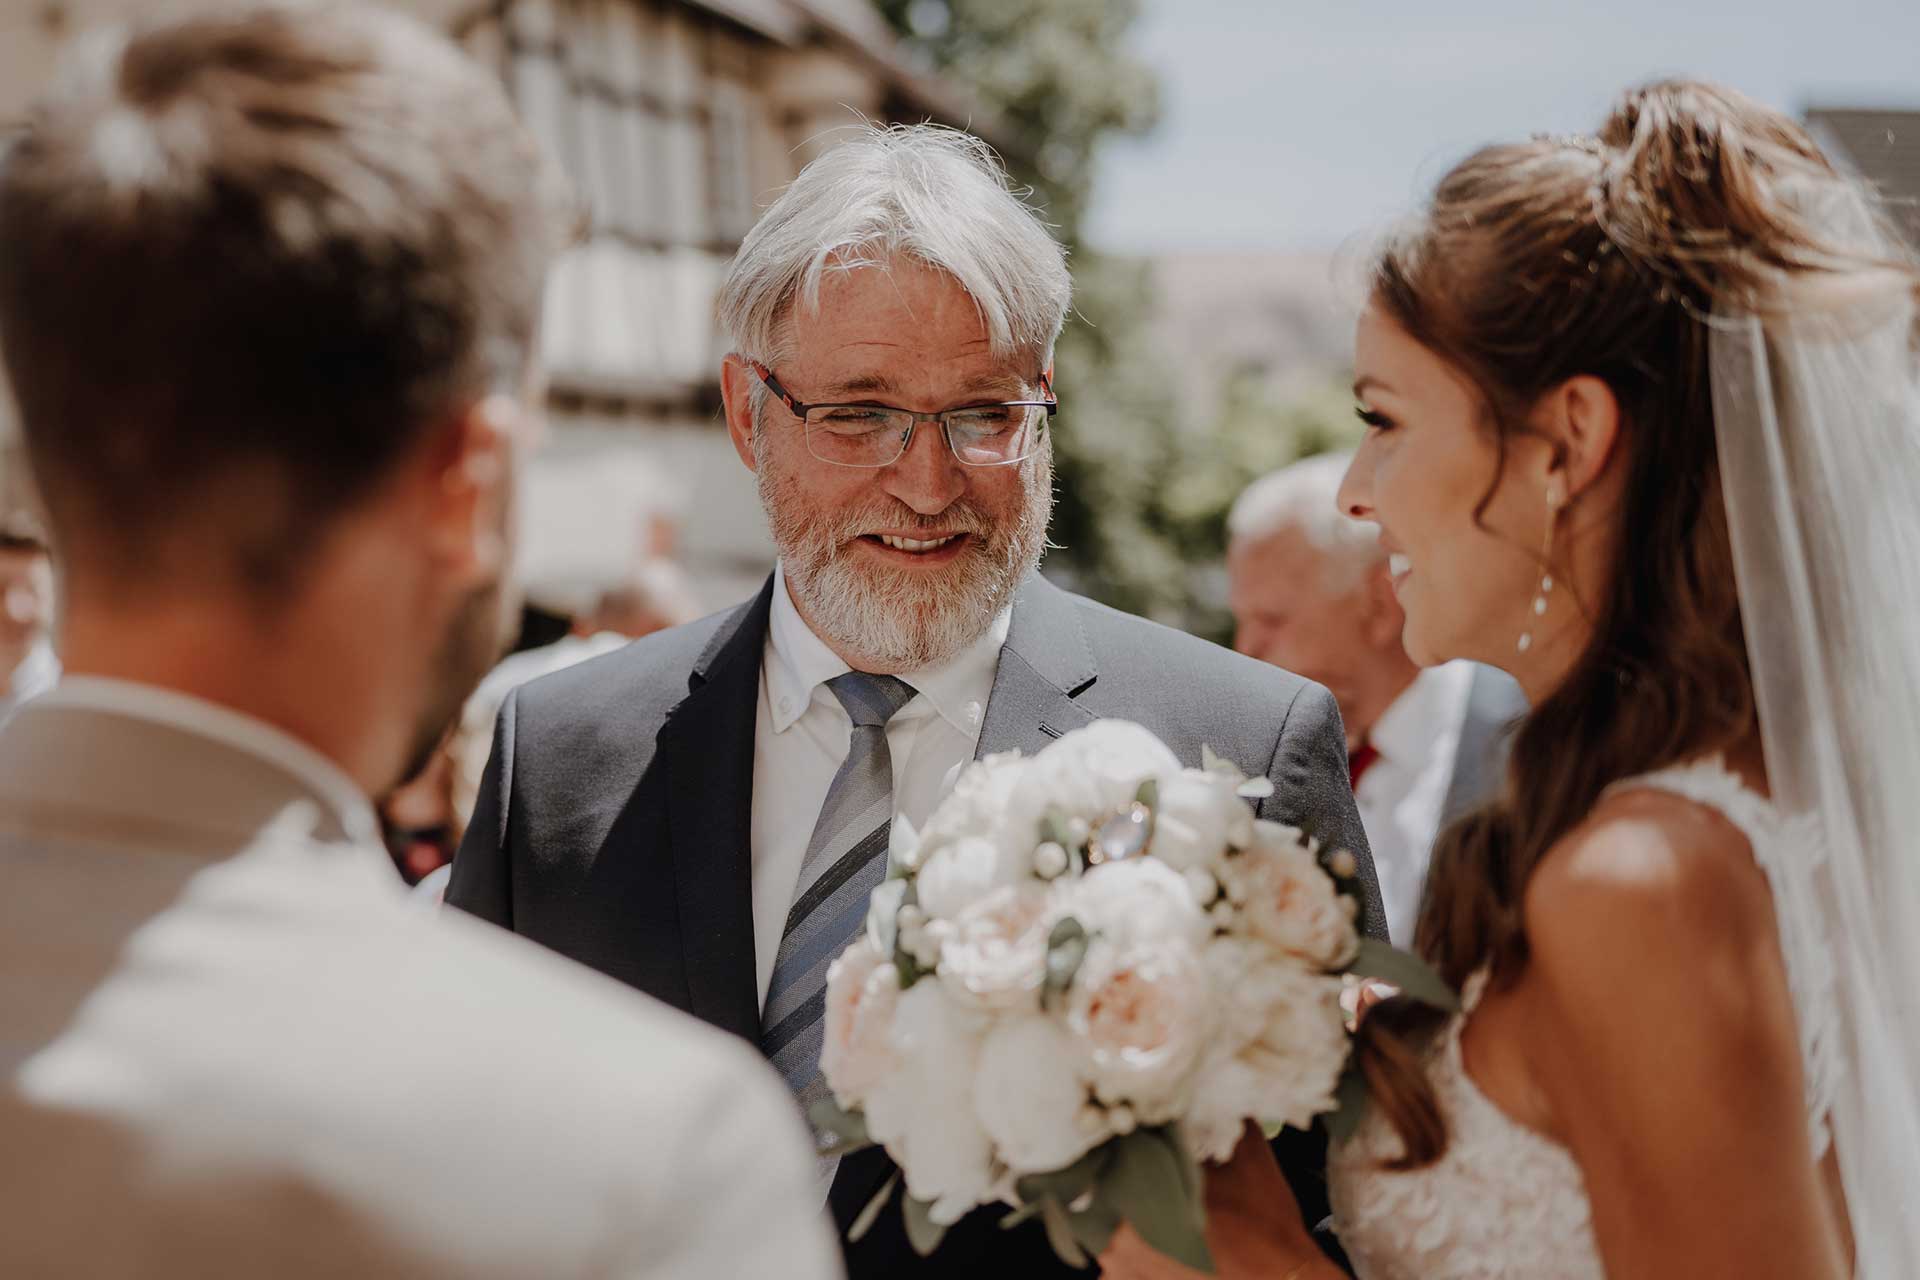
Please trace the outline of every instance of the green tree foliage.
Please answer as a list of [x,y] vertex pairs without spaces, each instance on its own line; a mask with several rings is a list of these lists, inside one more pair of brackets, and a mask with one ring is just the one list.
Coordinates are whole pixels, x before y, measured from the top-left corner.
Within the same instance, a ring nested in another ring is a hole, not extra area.
[[[1222,620],[1206,608],[1195,570],[1220,559],[1225,511],[1247,480],[1323,444],[1331,431],[1320,396],[1300,406],[1274,406],[1250,376],[1231,385],[1216,423],[1183,427],[1172,374],[1146,334],[1154,296],[1146,264],[1099,254],[1083,243],[1082,224],[1092,194],[1095,153],[1103,140],[1145,133],[1159,116],[1155,74],[1126,49],[1126,37],[1139,16],[1139,0],[874,0],[906,44],[947,77],[967,86],[1026,142],[1021,154],[1004,157],[1071,254],[1076,306],[1056,350],[1056,380],[1063,402],[1055,438],[1059,498],[1052,530],[1057,549],[1050,563],[1070,569],[1077,587],[1115,606],[1219,635]],[[1342,392],[1339,413],[1351,416]]]

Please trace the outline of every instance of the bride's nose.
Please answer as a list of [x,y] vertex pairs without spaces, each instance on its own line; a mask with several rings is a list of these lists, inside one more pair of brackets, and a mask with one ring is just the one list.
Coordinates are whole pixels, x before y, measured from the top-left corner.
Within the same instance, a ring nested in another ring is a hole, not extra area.
[[1364,448],[1354,455],[1337,491],[1336,502],[1341,512],[1352,518],[1365,521],[1374,520],[1371,502],[1371,475]]

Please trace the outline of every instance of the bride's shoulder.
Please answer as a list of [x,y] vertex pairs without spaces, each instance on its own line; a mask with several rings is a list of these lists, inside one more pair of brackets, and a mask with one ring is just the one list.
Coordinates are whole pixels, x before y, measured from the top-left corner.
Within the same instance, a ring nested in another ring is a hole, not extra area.
[[1529,882],[1522,909],[1531,962],[1550,982],[1579,989],[1610,986],[1643,973],[1671,973],[1674,966],[1717,966],[1777,936],[1770,889],[1745,833],[1719,810],[1670,791],[1639,787],[1607,794],[1586,819],[1548,850]]

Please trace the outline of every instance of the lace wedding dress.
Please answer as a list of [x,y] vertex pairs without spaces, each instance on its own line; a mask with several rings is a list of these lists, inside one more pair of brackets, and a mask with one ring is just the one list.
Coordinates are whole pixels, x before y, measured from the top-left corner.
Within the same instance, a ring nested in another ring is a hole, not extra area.
[[[1449,1125],[1449,1148],[1435,1165],[1402,1174],[1383,1167],[1400,1153],[1399,1139],[1378,1111],[1370,1112],[1355,1136],[1331,1153],[1329,1169],[1336,1228],[1362,1280],[1605,1280],[1592,1228],[1590,1206],[1579,1169],[1565,1148],[1511,1120],[1479,1090],[1463,1066],[1459,1037],[1487,983],[1483,972],[1468,982],[1461,1013],[1448,1024],[1428,1052],[1428,1071]],[[1750,790],[1716,758],[1628,780],[1615,789],[1657,787],[1719,811],[1745,834],[1770,883],[1800,1034],[1807,1079],[1806,1110],[1817,1160],[1829,1147],[1828,1116],[1840,1076],[1839,1031],[1832,994],[1833,963],[1822,936],[1812,883],[1825,853],[1818,824],[1783,818],[1765,798]]]

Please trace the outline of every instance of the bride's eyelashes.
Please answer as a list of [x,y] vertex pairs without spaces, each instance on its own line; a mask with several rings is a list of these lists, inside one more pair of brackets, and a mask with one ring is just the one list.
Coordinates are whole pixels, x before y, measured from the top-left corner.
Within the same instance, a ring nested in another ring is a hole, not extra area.
[[1355,411],[1356,417],[1370,429],[1385,431],[1393,428],[1395,424],[1383,414],[1378,411],[1362,406],[1356,406]]

